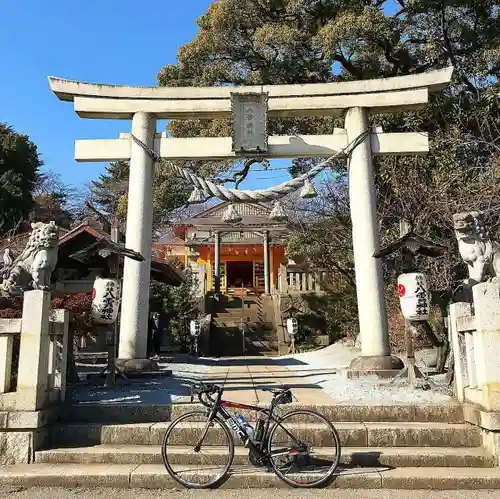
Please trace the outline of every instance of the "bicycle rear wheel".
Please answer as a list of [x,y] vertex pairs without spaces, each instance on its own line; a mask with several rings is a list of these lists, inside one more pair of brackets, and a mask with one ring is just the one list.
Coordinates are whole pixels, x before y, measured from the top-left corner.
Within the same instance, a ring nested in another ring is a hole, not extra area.
[[278,477],[291,486],[309,488],[327,485],[332,480],[340,460],[341,450],[340,440],[337,430],[324,416],[314,411],[304,410],[296,410],[285,414],[271,429],[268,441],[268,449],[271,466]]
[[163,462],[168,472],[175,481],[187,488],[200,489],[215,487],[225,478],[231,467],[234,457],[234,440],[226,424],[218,418],[209,422],[206,412],[191,412],[180,416],[170,424],[163,438],[162,451]]

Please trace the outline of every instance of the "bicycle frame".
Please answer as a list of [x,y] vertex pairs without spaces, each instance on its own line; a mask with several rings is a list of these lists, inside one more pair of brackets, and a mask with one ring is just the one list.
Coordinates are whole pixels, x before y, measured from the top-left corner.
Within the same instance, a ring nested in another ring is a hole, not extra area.
[[[279,404],[272,402],[270,408],[265,408],[253,405],[238,403],[222,400],[222,393],[219,392],[216,400],[205,394],[210,403],[208,403],[202,399],[202,394],[199,394],[199,399],[202,404],[206,406],[209,411],[209,415],[206,428],[194,449],[197,453],[200,450],[209,428],[211,422],[219,415],[246,447],[257,453],[260,458],[265,459],[269,457],[266,452],[267,437],[272,423],[281,427],[292,440],[299,445],[304,446],[287,429],[282,426],[279,420],[274,417],[274,410]],[[230,408],[254,411],[265,415],[266,421],[262,435],[262,439],[258,442],[253,440],[247,433],[242,424],[225,409]],[[285,454],[297,454],[298,450],[287,450]]]

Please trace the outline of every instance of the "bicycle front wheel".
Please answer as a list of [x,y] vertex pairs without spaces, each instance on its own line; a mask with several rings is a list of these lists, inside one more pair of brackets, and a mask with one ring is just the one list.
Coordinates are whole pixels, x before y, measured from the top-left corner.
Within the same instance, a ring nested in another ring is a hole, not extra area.
[[314,411],[304,410],[296,410],[285,414],[272,428],[269,435],[268,448],[271,466],[278,477],[291,486],[309,488],[327,485],[333,477],[340,460],[341,450],[340,440],[337,430],[324,416]]
[[234,440],[226,424],[218,418],[209,421],[206,412],[191,412],[180,416],[170,424],[163,438],[162,451],[163,462],[168,472],[175,481],[187,488],[200,489],[210,488],[219,484],[227,475],[231,467],[234,457]]

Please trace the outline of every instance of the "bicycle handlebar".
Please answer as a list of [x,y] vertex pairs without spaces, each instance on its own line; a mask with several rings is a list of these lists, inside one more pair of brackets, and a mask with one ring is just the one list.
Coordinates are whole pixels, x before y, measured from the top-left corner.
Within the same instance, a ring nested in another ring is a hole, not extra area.
[[200,382],[192,386],[191,403],[193,400],[194,394],[197,394],[199,400],[201,404],[209,408],[213,407],[217,402],[211,395],[218,394],[216,395],[221,396],[223,392],[223,388],[217,385],[213,384],[207,384]]

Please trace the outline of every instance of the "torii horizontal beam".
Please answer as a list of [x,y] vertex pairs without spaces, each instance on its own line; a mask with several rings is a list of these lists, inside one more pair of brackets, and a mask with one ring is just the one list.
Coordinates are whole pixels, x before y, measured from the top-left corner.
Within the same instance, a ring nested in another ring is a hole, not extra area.
[[453,70],[453,66],[442,69],[418,74],[388,78],[328,83],[244,86],[192,87],[151,87],[102,84],[83,82],[56,77],[48,77],[51,89],[58,98],[63,101],[73,101],[75,97],[91,97],[121,99],[197,100],[212,99],[229,99],[231,92],[249,93],[260,92],[267,92],[270,98],[279,97],[302,97],[368,93],[375,93],[423,88],[427,88],[432,93],[442,90],[449,83]]
[[268,92],[268,117],[308,116],[333,116],[340,115],[349,108],[356,107],[368,108],[372,114],[419,109],[427,104],[429,94],[441,89],[451,80],[452,67],[420,74],[381,79],[346,82],[294,85],[199,87],[142,87],[95,84],[49,77],[49,83],[52,90],[59,99],[74,102],[74,109],[79,116],[85,118],[116,119],[131,119],[134,114],[141,111],[154,114],[157,119],[198,119],[229,118],[231,114],[231,93]]
[[[259,157],[276,158],[315,157],[329,157],[346,147],[348,143],[347,135],[344,129],[337,129],[335,133],[328,135],[270,136],[268,142],[269,146],[268,153]],[[157,134],[155,141],[155,149],[162,158],[174,160],[218,160],[229,159],[239,157],[232,150],[230,137],[215,138],[209,137],[183,138],[175,138],[167,137],[163,134]],[[121,134],[119,139],[107,139],[79,140],[75,141],[75,160],[79,162],[99,162],[125,160],[130,159],[131,149],[131,139],[129,134]],[[371,152],[376,155],[383,155],[396,154],[403,155],[428,153],[428,137],[426,133],[406,132],[408,133],[371,133]]]
[[[334,95],[329,96],[269,98],[268,116],[271,118],[301,116],[339,116],[347,109],[353,107],[362,107],[369,108],[372,114],[380,114],[402,110],[417,110],[422,108],[428,103],[428,89],[421,89],[378,93]],[[177,100],[141,99],[121,99],[86,97],[74,97],[74,111],[82,118],[130,120],[136,112],[146,112],[154,114],[157,119],[218,119],[231,118],[231,99]]]

